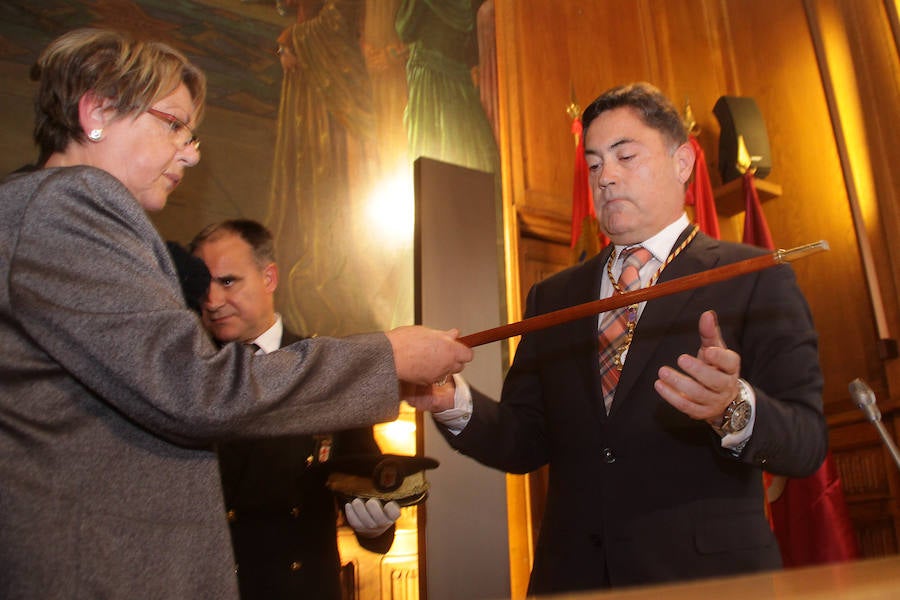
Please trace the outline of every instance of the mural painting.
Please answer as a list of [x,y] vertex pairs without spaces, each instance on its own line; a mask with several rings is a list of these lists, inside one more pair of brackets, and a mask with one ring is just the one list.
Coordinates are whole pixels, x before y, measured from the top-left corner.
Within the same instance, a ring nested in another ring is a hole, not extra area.
[[[61,32],[84,26],[112,27],[170,42],[197,63],[209,76],[208,116],[199,128],[205,156],[164,212],[186,208],[177,228],[159,225],[163,237],[178,240],[218,218],[243,216],[264,221],[275,233],[283,280],[278,301],[288,327],[309,334],[340,335],[412,323],[412,160],[424,156],[495,173],[499,162],[493,130],[481,100],[495,98],[496,92],[480,90],[477,13],[483,2],[461,0],[9,0],[0,5],[0,67],[4,67],[6,86],[20,87],[12,97],[22,115],[30,114],[30,82],[23,76],[41,49]],[[227,176],[219,182],[214,162],[222,152],[214,140],[231,135],[230,124],[251,116],[271,132],[229,159],[228,170],[247,169],[246,181],[264,182],[236,198],[230,197]],[[33,160],[33,146],[16,148],[14,162],[4,163],[8,171]]]

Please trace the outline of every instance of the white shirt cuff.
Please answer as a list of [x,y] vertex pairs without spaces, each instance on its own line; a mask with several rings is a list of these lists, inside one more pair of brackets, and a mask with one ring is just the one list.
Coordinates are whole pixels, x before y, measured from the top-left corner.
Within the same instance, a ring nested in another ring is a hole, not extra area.
[[755,422],[756,412],[756,399],[754,390],[744,379],[738,379],[738,383],[746,392],[745,396],[751,407],[751,413],[749,422],[745,428],[738,432],[725,435],[721,440],[721,447],[730,450],[736,455],[740,455],[750,438],[752,434]]
[[464,378],[459,374],[453,375],[455,385],[454,408],[448,409],[444,411],[433,413],[434,420],[447,428],[450,433],[457,436],[466,426],[470,419],[473,409],[471,390]]

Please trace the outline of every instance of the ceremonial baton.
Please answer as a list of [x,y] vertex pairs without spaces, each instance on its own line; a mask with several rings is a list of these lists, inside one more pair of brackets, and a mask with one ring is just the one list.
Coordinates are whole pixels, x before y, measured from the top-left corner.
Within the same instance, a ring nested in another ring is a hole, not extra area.
[[673,294],[718,282],[802,258],[829,249],[827,241],[822,240],[787,250],[780,249],[772,253],[740,261],[626,293],[614,295],[608,298],[592,301],[528,318],[520,321],[470,334],[459,338],[459,341],[469,347],[473,347],[546,328],[603,312]]

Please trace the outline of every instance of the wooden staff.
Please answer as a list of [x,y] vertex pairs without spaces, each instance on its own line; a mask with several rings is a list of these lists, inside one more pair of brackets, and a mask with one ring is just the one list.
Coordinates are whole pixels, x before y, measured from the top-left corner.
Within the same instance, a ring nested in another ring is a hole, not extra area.
[[539,315],[513,323],[463,336],[458,340],[467,346],[473,347],[542,329],[603,312],[696,288],[799,259],[808,255],[830,249],[826,240],[819,241],[787,250],[780,249],[772,253],[715,268],[637,290],[628,292]]

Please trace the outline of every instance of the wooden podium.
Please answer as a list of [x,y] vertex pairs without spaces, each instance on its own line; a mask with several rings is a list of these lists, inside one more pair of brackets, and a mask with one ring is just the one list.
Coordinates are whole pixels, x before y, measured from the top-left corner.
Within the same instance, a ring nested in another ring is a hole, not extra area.
[[831,600],[892,600],[900,598],[900,556],[894,556],[803,568],[667,585],[648,586],[601,592],[590,592],[553,596],[557,600],[593,599],[602,600],[613,599],[620,600],[687,600],[710,599],[745,600],[781,600],[802,599]]

